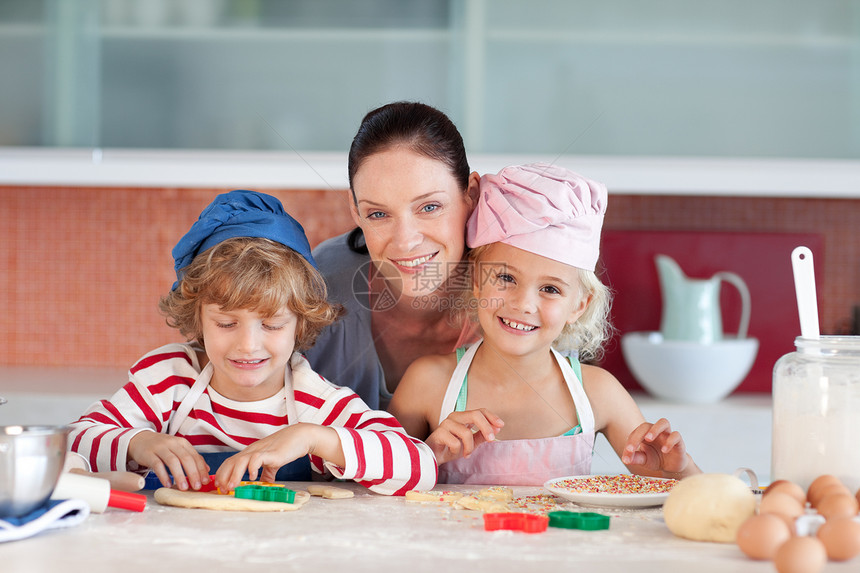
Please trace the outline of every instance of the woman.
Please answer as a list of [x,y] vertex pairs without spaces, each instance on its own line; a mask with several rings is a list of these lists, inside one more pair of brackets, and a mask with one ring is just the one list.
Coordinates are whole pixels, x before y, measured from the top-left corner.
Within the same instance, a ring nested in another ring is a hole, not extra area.
[[351,194],[350,210],[358,229],[323,242],[312,252],[328,284],[331,298],[348,309],[345,317],[326,329],[306,356],[315,370],[337,384],[354,389],[372,408],[385,408],[406,368],[419,356],[452,352],[456,348],[477,339],[477,331],[457,306],[463,290],[469,288],[464,266],[465,224],[476,202],[479,174],[470,172],[461,135],[446,114],[424,104],[399,101],[376,109],[365,115],[349,150],[348,169]]

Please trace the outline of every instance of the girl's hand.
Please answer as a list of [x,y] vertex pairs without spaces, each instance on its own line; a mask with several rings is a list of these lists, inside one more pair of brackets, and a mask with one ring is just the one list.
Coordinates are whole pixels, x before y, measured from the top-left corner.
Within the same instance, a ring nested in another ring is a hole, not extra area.
[[149,468],[154,471],[160,482],[165,487],[172,487],[168,469],[179,490],[188,490],[189,482],[192,489],[196,490],[200,489],[201,485],[209,483],[209,467],[203,458],[185,438],[178,437],[151,431],[142,431],[130,439],[128,447],[128,459],[134,461],[141,466]]
[[216,474],[215,483],[223,491],[233,490],[240,482],[246,471],[252,481],[257,479],[257,474],[262,469],[260,481],[273,482],[279,469],[284,465],[306,455],[312,454],[341,466],[345,464],[342,448],[337,433],[333,428],[314,424],[299,423],[282,429],[253,443],[240,452],[230,457],[222,463]]
[[671,430],[668,420],[662,418],[653,424],[646,422],[640,424],[629,436],[621,458],[622,462],[634,471],[638,468],[647,472],[662,472],[666,474],[676,474],[683,473],[691,461],[687,454],[684,442],[679,432]]
[[499,417],[485,409],[481,408],[477,410],[470,410],[459,412],[452,412],[428,437],[425,441],[435,454],[438,465],[461,457],[468,458],[475,448],[482,443],[495,440],[495,436],[501,429],[504,423]]

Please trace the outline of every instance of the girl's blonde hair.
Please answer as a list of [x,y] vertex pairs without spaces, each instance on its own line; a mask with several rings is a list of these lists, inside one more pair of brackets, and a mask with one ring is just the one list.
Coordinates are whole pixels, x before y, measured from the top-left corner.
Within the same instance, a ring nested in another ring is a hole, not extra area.
[[580,361],[586,362],[599,361],[603,356],[604,351],[603,344],[613,335],[613,328],[609,320],[612,298],[610,289],[600,281],[595,272],[577,268],[580,287],[580,296],[585,297],[591,297],[584,312],[575,323],[566,325],[559,336],[553,342],[553,348],[566,355],[576,350]]
[[[584,312],[575,323],[566,325],[558,337],[553,341],[552,346],[562,354],[570,354],[576,352],[580,361],[598,361],[602,358],[604,351],[603,345],[612,335],[614,331],[609,319],[612,297],[610,289],[600,281],[595,272],[578,268],[579,296],[591,298]],[[487,278],[480,276],[480,259],[492,244],[477,247],[468,253],[469,268],[472,275],[472,285]],[[476,301],[473,292],[463,292],[466,299],[460,306],[469,310],[473,321],[478,317],[476,311],[482,301]]]
[[168,325],[179,330],[186,339],[204,345],[201,320],[201,307],[206,304],[217,304],[222,311],[242,309],[252,310],[270,318],[286,307],[297,316],[296,339],[296,350],[302,351],[311,347],[322,330],[343,315],[343,307],[328,302],[325,282],[321,274],[303,257],[290,248],[269,239],[240,237],[228,239],[197,255],[185,269],[177,287],[159,301],[159,309],[165,316]]

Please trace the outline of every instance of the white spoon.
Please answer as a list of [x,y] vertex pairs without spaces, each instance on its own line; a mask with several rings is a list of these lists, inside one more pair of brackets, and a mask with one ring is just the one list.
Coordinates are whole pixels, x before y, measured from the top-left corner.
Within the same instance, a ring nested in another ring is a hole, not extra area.
[[810,339],[819,339],[819,326],[813,256],[809,248],[800,245],[793,250],[791,256],[795,287],[802,337]]

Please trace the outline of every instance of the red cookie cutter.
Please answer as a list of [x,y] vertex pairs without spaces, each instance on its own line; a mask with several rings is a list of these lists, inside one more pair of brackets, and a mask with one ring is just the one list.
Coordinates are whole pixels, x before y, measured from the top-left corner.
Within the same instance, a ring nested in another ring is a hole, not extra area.
[[211,492],[215,491],[216,493],[220,493],[217,488],[215,484],[215,475],[210,475],[208,484],[201,484],[201,488],[196,491],[203,492]]
[[546,531],[548,525],[549,517],[542,515],[510,512],[512,513],[488,513],[484,514],[484,527],[486,531],[503,530],[522,531],[526,533],[537,533]]

